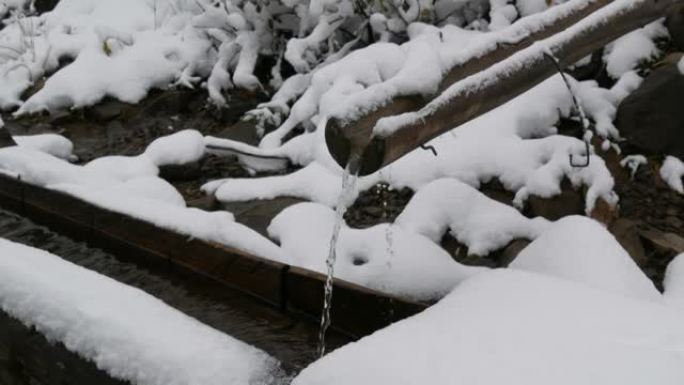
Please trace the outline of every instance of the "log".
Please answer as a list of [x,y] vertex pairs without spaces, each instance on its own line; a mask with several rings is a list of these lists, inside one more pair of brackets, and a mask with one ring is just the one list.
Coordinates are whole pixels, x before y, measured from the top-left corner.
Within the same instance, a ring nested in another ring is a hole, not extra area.
[[[326,128],[326,141],[333,158],[341,165],[345,165],[351,156],[361,157],[359,175],[366,175],[376,171],[430,140],[499,106],[532,88],[556,73],[555,64],[544,55],[548,52],[559,59],[562,67],[567,67],[623,35],[667,15],[683,5],[682,0],[619,0],[591,2],[549,23],[512,45],[501,45],[495,50],[462,63],[450,71],[443,81],[440,90],[444,90],[440,96],[421,108],[422,97],[416,96],[402,97],[352,123],[345,125],[333,120]],[[395,114],[413,110],[417,107],[421,109],[413,113]]]

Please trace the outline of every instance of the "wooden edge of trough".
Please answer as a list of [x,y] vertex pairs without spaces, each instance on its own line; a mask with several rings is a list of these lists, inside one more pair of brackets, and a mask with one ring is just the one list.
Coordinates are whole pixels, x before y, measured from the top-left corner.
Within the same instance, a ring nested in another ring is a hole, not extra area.
[[[323,288],[325,276],[316,272],[258,257],[236,249],[200,240],[157,226],[146,221],[100,207],[65,193],[30,184],[17,178],[0,174],[0,207],[16,212],[40,224],[56,229],[61,233],[112,252],[117,256],[153,269],[165,269],[214,281],[254,297],[287,313],[313,319],[319,318],[323,301]],[[392,323],[418,313],[426,308],[426,304],[403,300],[341,280],[335,280],[332,313],[332,327],[354,338],[365,336]]]
[[112,377],[93,363],[68,350],[63,344],[50,341],[34,328],[27,326],[0,310],[0,384],[10,385],[27,384],[58,385],[70,384],[75,385],[125,385],[131,382],[116,379]]

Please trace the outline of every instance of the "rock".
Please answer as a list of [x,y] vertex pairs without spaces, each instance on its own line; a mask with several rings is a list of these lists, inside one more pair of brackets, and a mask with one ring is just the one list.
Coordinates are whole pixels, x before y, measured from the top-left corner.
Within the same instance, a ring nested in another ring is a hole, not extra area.
[[107,99],[89,108],[85,112],[85,116],[90,119],[100,122],[106,122],[114,119],[120,116],[123,110],[127,105],[124,103],[114,99]]
[[636,223],[628,219],[620,218],[615,221],[609,226],[609,230],[621,245],[638,265],[643,268],[647,265],[648,259],[646,252],[641,241]]
[[498,261],[500,266],[506,267],[519,255],[521,251],[531,243],[531,241],[524,239],[518,239],[514,240],[498,253]]
[[215,136],[222,138],[229,139],[245,143],[250,145],[257,146],[259,143],[260,139],[257,134],[256,124],[252,121],[238,121],[238,122],[230,126],[223,130]]
[[530,216],[540,216],[550,220],[556,220],[569,215],[584,215],[585,209],[584,199],[580,192],[574,190],[566,180],[562,184],[562,191],[559,195],[549,198],[543,198],[536,196],[530,196],[528,200],[528,208]]
[[180,113],[188,110],[188,107],[195,95],[196,91],[181,89],[179,90],[168,90],[150,98],[150,102],[139,113],[140,116],[153,116],[162,113],[171,115]]
[[2,127],[0,127],[0,148],[8,147],[16,145],[12,137],[6,128]]
[[648,242],[659,252],[664,254],[668,254],[673,256],[684,252],[684,238],[676,234],[667,232],[663,232],[653,228],[648,228],[650,229],[641,230],[639,234],[642,238]]
[[213,195],[205,195],[201,197],[187,202],[187,207],[197,208],[206,211],[215,211],[220,208],[220,204]]
[[670,227],[675,228],[680,228],[680,229],[684,227],[684,223],[680,218],[671,215],[665,218],[665,221]]
[[667,17],[665,24],[672,39],[674,43],[680,50],[684,50],[684,8],[680,8],[677,12],[675,12]]
[[286,208],[298,203],[305,202],[302,199],[290,197],[278,197],[278,198],[266,200],[256,200],[245,202],[221,202],[223,207],[234,214],[237,222],[241,223],[263,235],[268,237],[267,229],[274,217]]
[[684,100],[684,76],[679,70],[675,62],[676,58],[669,57],[663,65],[656,69],[647,77],[639,88],[625,99],[620,105],[617,113],[616,126],[626,141],[623,147],[628,153],[642,153],[648,155],[671,155],[684,159],[684,110],[681,106],[681,100]]
[[185,181],[200,178],[201,176],[201,161],[197,161],[186,164],[178,165],[163,165],[159,167],[159,173],[160,177],[168,181]]
[[384,211],[381,207],[375,206],[368,206],[363,209],[364,213],[371,216],[375,218],[383,217],[384,215]]
[[598,198],[592,211],[589,216],[594,219],[603,224],[609,226],[619,217],[618,212],[618,205],[611,205],[601,198]]
[[511,192],[506,190],[502,183],[498,179],[494,179],[486,183],[482,183],[479,189],[482,193],[488,197],[497,201],[511,206],[514,199],[514,194]]
[[36,10],[39,14],[53,10],[59,1],[60,0],[35,0],[34,2],[34,6]]
[[480,256],[469,254],[468,247],[459,242],[449,231],[443,237],[441,241],[440,246],[451,255],[454,260],[462,264],[470,266],[485,266],[493,268],[498,267],[497,261],[494,258],[494,253],[486,256]]

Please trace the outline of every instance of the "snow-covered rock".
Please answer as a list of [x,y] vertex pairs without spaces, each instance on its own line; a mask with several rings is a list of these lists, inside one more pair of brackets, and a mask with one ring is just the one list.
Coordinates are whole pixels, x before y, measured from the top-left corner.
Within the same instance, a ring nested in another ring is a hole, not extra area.
[[[477,273],[484,269],[464,266],[454,261],[448,253],[425,237],[397,226],[384,224],[361,230],[348,228],[343,223],[337,246],[337,259],[335,265],[335,277],[387,293],[414,300],[431,300],[440,298],[465,278]],[[287,208],[274,218],[268,229],[269,235],[280,243],[288,263],[324,273],[326,269],[325,261],[329,251],[336,216],[333,210],[323,205],[312,203],[302,203]]]
[[640,385],[644,384],[677,385],[684,382],[684,313],[661,303],[630,298],[563,279],[510,269],[481,273],[463,282],[449,295],[437,304],[415,316],[394,324],[363,339],[334,351],[305,369],[294,381],[293,385],[326,384],[479,384],[574,385],[581,384]]
[[283,260],[281,249],[260,234],[234,221],[233,215],[227,212],[208,212],[193,208],[187,208],[180,194],[168,183],[156,177],[157,167],[144,155],[136,157],[106,157],[97,159],[85,166],[74,165],[45,153],[26,148],[15,146],[0,149],[0,170],[11,175],[19,176],[26,182],[64,192],[101,207],[147,221],[158,226],[210,242],[215,242],[240,249],[253,254],[278,261]]
[[658,300],[662,297],[653,284],[611,234],[599,223],[589,218],[578,216],[570,216],[557,221],[521,252],[508,267],[546,274],[577,281],[598,288],[605,289],[617,294],[645,300]]
[[195,130],[183,130],[176,133],[156,139],[150,143],[143,154],[151,159],[154,164],[159,167],[169,165],[182,165],[198,161],[204,156],[205,150],[204,136],[199,132]]
[[542,218],[528,219],[512,207],[488,198],[474,188],[455,179],[446,178],[437,180],[423,187],[416,193],[396,220],[396,224],[406,230],[421,234],[438,244],[448,230],[461,243],[467,246],[469,254],[484,255],[503,247],[517,238],[534,239],[548,227],[549,222]]
[[684,162],[677,158],[673,156],[667,156],[663,164],[660,169],[660,174],[664,181],[674,190],[680,193],[680,194],[684,194]]
[[74,161],[78,158],[73,153],[73,143],[68,139],[63,136],[56,134],[41,134],[37,135],[17,136],[12,137],[19,146],[30,148],[47,153],[56,157],[66,160]]

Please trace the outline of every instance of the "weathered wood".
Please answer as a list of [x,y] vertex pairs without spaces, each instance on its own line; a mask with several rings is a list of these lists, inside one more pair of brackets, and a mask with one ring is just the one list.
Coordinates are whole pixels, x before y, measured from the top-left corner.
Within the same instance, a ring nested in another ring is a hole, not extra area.
[[[121,258],[144,266],[149,269],[173,273],[215,283],[241,292],[294,316],[307,318],[317,322],[322,302],[324,276],[315,272],[293,267],[246,253],[242,251],[196,239],[156,226],[148,222],[102,208],[64,193],[29,184],[12,177],[0,175],[0,206],[17,212],[41,224],[57,229],[61,233],[109,251]],[[422,311],[427,305],[396,298],[340,280],[335,280],[336,301],[333,309],[340,309],[333,319],[333,328],[351,337],[361,337],[398,320]]]
[[[592,25],[577,24],[579,20],[584,20],[590,14],[613,2],[592,3],[592,7],[583,8],[550,26],[533,34],[515,45],[499,47],[501,56],[494,51],[482,57],[471,60],[452,71],[447,77],[440,88],[446,90],[447,84],[451,84],[449,101],[443,103],[432,101],[417,112],[420,118],[407,123],[385,138],[373,137],[372,133],[379,119],[390,114],[397,115],[416,105],[406,101],[394,103],[367,116],[358,122],[342,127],[336,121],[330,124],[326,132],[326,140],[331,153],[339,164],[345,165],[351,153],[360,153],[362,157],[360,175],[369,174],[390,163],[419,146],[447,131],[479,116],[503,104],[535,86],[556,73],[553,63],[544,56],[542,50],[531,44],[540,39],[559,60],[565,68],[621,36],[668,14],[682,5],[682,0],[635,0],[628,9],[597,21]],[[491,71],[491,76],[496,76],[499,80],[485,84],[476,89],[466,87],[459,91],[453,89],[460,84],[459,79],[484,71],[495,69],[502,59],[529,53],[523,58],[526,64],[514,70]],[[563,41],[557,39],[558,34],[573,27],[577,32]]]
[[123,385],[130,382],[115,379],[111,377],[93,363],[69,351],[63,344],[47,340],[44,336],[33,329],[28,327],[0,310],[0,384],[7,385],[23,385],[27,384],[46,385],[62,385],[66,384],[79,385]]
[[[440,94],[450,86],[458,81],[483,70],[525,48],[531,46],[534,42],[544,39],[564,30],[595,11],[614,1],[612,0],[591,0],[580,2],[566,13],[557,13],[555,9],[538,14],[511,26],[502,32],[499,38],[485,49],[466,59],[458,62],[450,69],[441,81],[436,95]],[[389,103],[369,112],[359,119],[351,122],[345,122],[335,119],[330,120],[326,128],[326,140],[331,153],[338,163],[343,167],[347,164],[351,148],[361,149],[366,147],[370,138],[370,132],[378,120],[385,117],[399,114],[404,112],[418,110],[430,101],[421,95],[404,95],[393,98]],[[532,23],[538,19],[543,21],[538,24]],[[511,41],[510,35],[516,36],[516,40]]]

